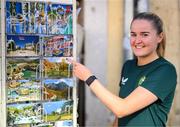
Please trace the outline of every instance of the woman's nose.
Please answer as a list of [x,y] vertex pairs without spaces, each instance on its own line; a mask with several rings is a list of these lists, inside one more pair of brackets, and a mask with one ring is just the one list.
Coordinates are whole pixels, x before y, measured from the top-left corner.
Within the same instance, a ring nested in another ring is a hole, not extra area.
[[138,43],[136,44],[141,43],[142,43],[142,38],[137,36],[135,39],[135,43]]

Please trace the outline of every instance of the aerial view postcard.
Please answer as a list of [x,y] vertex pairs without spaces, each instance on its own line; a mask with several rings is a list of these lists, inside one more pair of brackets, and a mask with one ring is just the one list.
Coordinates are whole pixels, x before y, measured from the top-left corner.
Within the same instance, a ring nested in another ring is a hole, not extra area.
[[43,59],[43,63],[44,73],[43,71],[44,78],[51,78],[55,79],[60,78],[68,78],[72,77],[72,65],[71,63],[67,61],[65,57],[47,57],[49,58],[45,58]]
[[73,101],[69,100],[71,101],[60,101],[50,102],[46,102],[42,104],[43,106],[43,120],[46,122],[53,121],[51,122],[55,121],[68,120],[72,120],[73,108]]
[[43,81],[44,88],[43,89],[43,95],[44,100],[67,100],[72,99],[72,87],[74,86],[74,82],[73,79],[67,78],[68,79],[62,78],[64,79],[47,79]]
[[73,36],[71,35],[58,35],[60,36],[55,36],[43,37],[42,41],[44,42],[44,56],[49,56],[64,57],[72,57],[73,55]]
[[7,58],[7,65],[6,63],[7,69],[7,80],[14,80],[31,79],[38,79],[40,76],[39,69],[40,71],[40,64],[39,59],[35,58]]
[[37,123],[42,122],[42,105],[37,103],[32,103],[30,104],[16,104],[8,105],[7,108],[7,121],[8,125],[20,124]]
[[7,103],[22,102],[32,101],[36,101],[41,100],[41,86],[40,81],[30,80],[10,80],[12,81],[8,81],[7,84],[8,88],[7,86]]
[[40,49],[39,36],[32,36],[28,35],[30,36],[22,35],[7,35],[7,56],[38,56],[40,51]]

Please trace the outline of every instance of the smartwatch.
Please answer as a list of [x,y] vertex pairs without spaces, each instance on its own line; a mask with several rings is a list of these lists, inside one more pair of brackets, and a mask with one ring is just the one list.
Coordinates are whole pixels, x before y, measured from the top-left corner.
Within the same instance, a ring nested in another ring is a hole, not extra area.
[[93,75],[89,77],[85,82],[89,87],[94,81],[95,80],[97,79],[96,76]]

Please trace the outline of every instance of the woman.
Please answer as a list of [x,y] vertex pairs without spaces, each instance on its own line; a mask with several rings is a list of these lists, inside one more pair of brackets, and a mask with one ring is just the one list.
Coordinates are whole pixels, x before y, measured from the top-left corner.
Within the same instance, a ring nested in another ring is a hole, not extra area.
[[161,19],[156,15],[151,13],[143,12],[145,13],[140,13],[133,18],[131,25],[131,33],[130,42],[132,50],[135,56],[135,59],[126,61],[124,65],[121,74],[120,88],[119,97],[111,93],[105,88],[103,86],[90,71],[89,69],[82,65],[73,61],[74,69],[74,74],[79,78],[84,81],[88,84],[90,88],[96,95],[116,116],[114,126],[141,126],[145,127],[154,126],[166,126],[167,118],[169,112],[171,107],[174,96],[177,81],[177,77],[175,67],[169,62],[163,58],[165,49],[165,34],[163,30],[163,24]]

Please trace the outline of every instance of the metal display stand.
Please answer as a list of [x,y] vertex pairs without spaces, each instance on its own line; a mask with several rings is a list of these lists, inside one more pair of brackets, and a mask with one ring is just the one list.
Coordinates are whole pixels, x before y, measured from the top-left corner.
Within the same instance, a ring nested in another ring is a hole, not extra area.
[[21,0],[1,0],[0,5],[0,23],[0,97],[0,112],[1,116],[0,121],[0,127],[41,127],[45,126],[52,127],[57,127],[70,126],[77,127],[77,102],[77,88],[76,79],[73,75],[72,71],[73,65],[66,59],[76,59],[76,0]]

